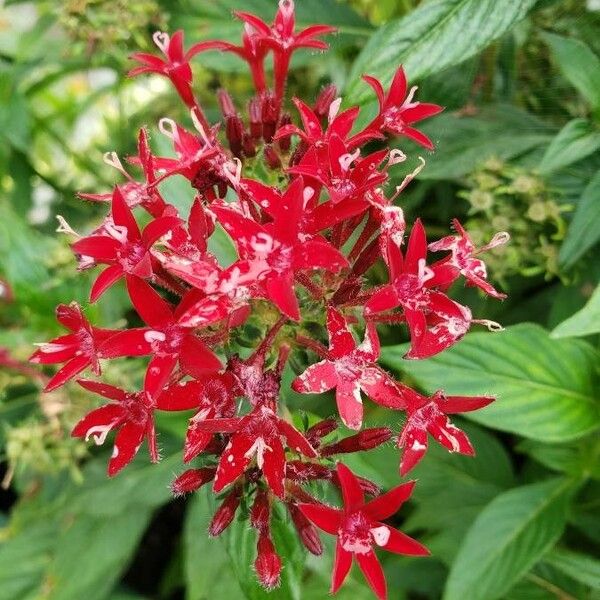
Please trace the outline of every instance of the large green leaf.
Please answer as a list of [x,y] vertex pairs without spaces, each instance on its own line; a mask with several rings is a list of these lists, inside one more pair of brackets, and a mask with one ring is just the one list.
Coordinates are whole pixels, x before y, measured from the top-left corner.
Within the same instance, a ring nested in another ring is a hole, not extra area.
[[564,549],[555,549],[545,557],[544,562],[561,571],[575,580],[580,582],[596,590],[600,590],[600,561],[590,556]]
[[379,77],[385,84],[390,82],[395,71],[403,63],[411,80],[418,80],[461,62],[475,55],[504,34],[516,23],[522,19],[535,4],[537,0],[515,0],[500,2],[496,0],[432,0],[421,5],[402,19],[390,22],[373,35],[357,59],[352,70],[347,91],[352,102],[363,102],[371,96],[370,89],[359,79],[366,73]]
[[552,340],[544,329],[534,324],[520,324],[498,334],[473,333],[450,349],[430,359],[415,361],[402,360],[406,346],[387,347],[382,350],[382,362],[392,368],[406,372],[430,393],[441,387],[449,394],[494,394],[498,399],[486,408],[464,415],[490,427],[519,434],[525,437],[550,442],[560,442],[580,437],[600,427],[596,371],[598,364],[598,353],[588,344],[575,340]]
[[549,481],[516,488],[502,494],[492,501],[479,515],[468,532],[450,572],[443,600],[456,600],[466,598],[470,600],[493,600],[502,596],[548,551],[561,535],[565,525],[567,504],[572,483],[567,479],[554,479]]
[[583,308],[561,323],[552,331],[551,337],[557,338],[587,336],[600,332],[600,284],[596,288],[590,299]]
[[436,144],[436,152],[428,157],[426,167],[419,175],[419,179],[453,179],[462,177],[491,157],[507,160],[521,155],[535,148],[548,143],[552,138],[553,130],[535,117],[515,107],[505,104],[498,104],[481,108],[475,116],[460,116],[455,113],[444,113],[425,123],[422,128]]
[[576,211],[560,250],[559,257],[560,263],[564,266],[570,266],[588,250],[597,243],[600,238],[600,203],[598,199],[600,195],[600,171],[598,171],[591,180],[585,189],[578,203]]
[[554,57],[563,75],[582,95],[595,109],[600,108],[600,59],[582,40],[564,37],[555,34],[544,33],[543,38],[549,46]]
[[600,132],[596,129],[585,119],[574,119],[565,125],[549,145],[538,167],[540,172],[545,175],[553,171],[563,168],[588,156],[600,148]]

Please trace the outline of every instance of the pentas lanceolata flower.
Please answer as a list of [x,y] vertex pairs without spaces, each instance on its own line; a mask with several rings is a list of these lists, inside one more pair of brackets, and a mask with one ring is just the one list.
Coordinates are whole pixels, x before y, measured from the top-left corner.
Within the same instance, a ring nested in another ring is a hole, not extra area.
[[[106,400],[76,425],[72,434],[102,444],[115,432],[109,476],[126,467],[146,440],[152,462],[160,459],[154,418],[159,411],[182,411],[189,419],[182,459],[189,466],[172,483],[173,494],[186,494],[209,484],[220,501],[208,534],[221,535],[244,506],[258,543],[254,571],[265,588],[277,587],[284,562],[272,539],[273,515],[283,507],[306,550],[318,556],[323,552],[319,529],[338,538],[331,590],[338,590],[355,560],[378,598],[386,598],[386,583],[376,554],[379,549],[410,555],[428,554],[423,546],[386,523],[409,497],[415,482],[404,483],[382,495],[376,484],[351,472],[343,463],[344,454],[367,451],[391,440],[401,449],[400,472],[404,476],[425,456],[429,435],[451,452],[475,453],[465,433],[450,422],[448,415],[475,410],[492,402],[493,398],[447,396],[440,390],[430,398],[410,389],[376,364],[380,353],[378,325],[406,327],[411,339],[406,359],[426,359],[456,344],[475,323],[497,328],[496,323],[474,318],[469,308],[450,298],[449,289],[460,278],[495,298],[505,297],[489,284],[480,253],[508,240],[500,233],[488,245],[478,249],[458,221],[453,221],[456,234],[428,244],[424,223],[415,221],[405,241],[405,216],[395,201],[421,167],[390,192],[388,182],[395,166],[407,158],[400,149],[387,149],[389,137],[409,138],[429,150],[434,144],[413,125],[441,111],[441,107],[419,102],[400,66],[388,90],[375,78],[364,75],[379,100],[379,113],[364,129],[357,128],[358,106],[341,111],[335,87],[327,86],[313,104],[294,98],[291,105],[284,96],[290,60],[296,49],[327,47],[321,37],[334,29],[319,25],[296,31],[293,1],[282,0],[272,25],[244,11],[235,14],[244,25],[241,45],[209,40],[185,49],[182,31],[153,36],[161,55],[135,54],[139,65],[129,74],[156,73],[168,78],[190,111],[191,127],[162,118],[158,129],[171,140],[174,157],[154,156],[145,129],[138,133],[138,155],[128,161],[143,170],[143,180],[136,181],[113,152],[104,159],[127,179],[110,193],[82,193],[85,199],[110,203],[107,217],[90,235],[80,236],[62,220],[60,229],[76,237],[72,247],[82,269],[100,269],[89,298],[95,303],[112,284],[124,286],[142,325],[117,331],[92,326],[78,305],[59,306],[56,317],[69,332],[39,347],[31,361],[64,365],[45,387],[51,391],[87,369],[100,376],[100,361],[149,356],[141,390],[124,390],[89,378],[77,380],[82,387]],[[217,50],[234,53],[248,64],[257,93],[248,101],[246,118],[232,97],[222,89],[217,98],[224,117],[224,126],[210,124],[196,99],[190,62],[198,53]],[[288,390],[281,377],[293,364],[297,375],[290,385],[295,392],[334,396],[340,418],[296,422],[284,405]],[[161,195],[159,183],[175,175],[186,177],[196,194],[188,214],[182,214]],[[395,431],[386,427],[364,428],[365,399],[405,415],[392,421],[403,424]],[[238,255],[232,264],[223,264],[208,243],[219,226],[232,240]],[[340,491],[344,508],[334,508],[318,500],[318,481]],[[366,273],[380,260],[388,271],[387,284],[371,286]],[[266,59],[273,58],[272,84],[267,76]],[[145,210],[145,228],[138,224]]]

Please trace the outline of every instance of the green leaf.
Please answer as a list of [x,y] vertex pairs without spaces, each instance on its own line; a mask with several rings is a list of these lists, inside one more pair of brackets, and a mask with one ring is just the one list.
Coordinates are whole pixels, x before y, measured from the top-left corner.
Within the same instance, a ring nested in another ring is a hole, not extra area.
[[443,598],[447,600],[461,600],[465,598],[472,600],[495,600],[506,592],[549,550],[562,534],[565,524],[571,481],[563,479],[555,479],[513,489],[498,496],[481,512],[471,527],[452,566]]
[[588,156],[600,148],[600,131],[596,130],[586,119],[574,119],[565,125],[549,145],[538,167],[540,173],[546,175],[553,171],[563,168]]
[[467,394],[471,395],[492,394],[498,397],[495,402],[481,410],[464,414],[469,418],[490,427],[546,442],[562,442],[580,437],[600,427],[596,372],[599,354],[588,344],[575,340],[552,340],[544,329],[534,324],[520,324],[496,334],[484,333],[472,333],[452,348],[430,359],[414,361],[402,360],[406,346],[387,347],[382,349],[382,362],[392,368],[406,372],[429,393],[441,388],[450,394]]
[[596,590],[600,590],[600,561],[590,556],[564,549],[556,548],[544,558],[544,562],[559,570],[573,579]]
[[581,94],[591,105],[595,109],[600,108],[600,58],[582,41],[578,39],[565,37],[545,32],[542,36],[548,45],[556,62],[562,74]]
[[589,300],[583,308],[564,321],[559,324],[551,333],[551,338],[579,337],[591,335],[600,332],[600,285],[598,285]]
[[426,167],[419,175],[419,179],[454,179],[462,177],[491,157],[507,160],[521,155],[535,148],[548,143],[552,138],[552,129],[535,117],[515,107],[505,104],[498,104],[481,108],[475,117],[464,117],[454,113],[444,113],[425,123],[421,129],[435,142],[437,151],[428,157]]
[[[218,588],[223,598],[232,598],[241,597],[242,593],[236,577],[231,567],[230,559],[223,544],[217,539],[208,537],[208,527],[212,517],[211,507],[214,503],[207,496],[213,492],[206,490],[207,493],[196,493],[189,503],[186,516],[184,534],[185,556],[186,600],[208,600],[214,597],[214,590]],[[240,523],[234,523],[233,527],[239,527]],[[251,576],[249,564],[248,566],[249,576]]]
[[600,203],[598,199],[600,195],[600,171],[598,171],[591,180],[585,189],[579,201],[574,215],[559,253],[559,261],[564,267],[569,267],[588,250],[597,243],[600,238]]
[[362,103],[371,96],[370,88],[359,79],[365,73],[376,76],[385,84],[389,84],[397,67],[404,63],[410,81],[418,80],[462,62],[478,53],[509,30],[514,24],[523,19],[535,4],[537,0],[513,0],[509,2],[499,2],[495,0],[434,0],[422,4],[403,18],[389,23],[381,28],[371,38],[357,59],[352,70],[347,91],[351,103]]

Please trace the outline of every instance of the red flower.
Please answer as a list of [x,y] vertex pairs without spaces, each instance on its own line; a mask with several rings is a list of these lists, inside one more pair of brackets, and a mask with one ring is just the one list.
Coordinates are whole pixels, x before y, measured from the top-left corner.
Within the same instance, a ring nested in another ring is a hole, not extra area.
[[185,374],[201,377],[208,372],[220,370],[222,366],[219,360],[194,333],[192,329],[182,326],[179,321],[179,317],[189,305],[185,298],[175,310],[148,284],[139,278],[127,276],[127,287],[132,303],[139,315],[149,327],[127,330],[117,333],[104,348],[104,356],[112,358],[123,356],[137,356],[154,354],[147,368],[143,389],[154,398],[162,390],[178,361]]
[[113,430],[118,430],[114,443],[113,452],[108,465],[108,476],[113,476],[133,460],[145,437],[148,442],[149,451],[152,462],[157,462],[159,458],[157,447],[153,415],[154,405],[151,397],[146,391],[131,393],[104,383],[87,380],[78,380],[79,384],[86,389],[114,401],[90,412],[74,426],[71,436],[84,438],[87,442],[91,437],[97,445],[103,444],[109,432]]
[[470,327],[472,317],[469,309],[453,301],[442,293],[429,288],[435,281],[435,272],[426,265],[427,244],[424,229],[420,220],[417,220],[411,232],[406,253],[404,257],[396,243],[391,240],[387,245],[387,262],[390,272],[391,283],[374,293],[366,304],[365,314],[369,315],[402,306],[404,317],[411,333],[411,348],[405,358],[425,358],[438,353],[447,348],[463,337]]
[[337,473],[341,486],[344,505],[342,510],[319,504],[301,503],[299,507],[306,517],[325,532],[337,536],[336,553],[331,586],[331,593],[336,593],[348,575],[354,557],[372,590],[380,600],[387,598],[387,588],[384,573],[373,548],[378,546],[390,552],[415,556],[429,555],[428,550],[417,541],[382,522],[397,512],[400,507],[411,495],[415,482],[404,483],[365,504],[363,492],[356,477],[346,466],[338,462]]
[[197,428],[206,432],[231,434],[230,441],[221,456],[214,482],[214,491],[219,492],[240,477],[255,458],[257,468],[262,471],[267,483],[275,495],[281,498],[285,495],[284,481],[286,460],[283,439],[291,451],[300,453],[308,457],[316,457],[317,453],[299,431],[286,421],[278,417],[272,409],[262,405],[256,407],[246,416],[234,418],[208,419],[199,422]]
[[94,302],[111,286],[125,274],[148,279],[153,273],[150,250],[155,242],[181,224],[181,219],[171,216],[160,217],[149,223],[141,233],[131,210],[127,205],[119,188],[115,187],[112,199],[111,217],[104,225],[105,235],[93,235],[80,239],[72,245],[73,252],[92,258],[96,262],[110,265],[97,277],[90,294],[90,301]]
[[300,229],[301,216],[303,211],[303,199],[299,193],[291,197],[286,211],[281,211],[270,224],[262,225],[245,214],[239,205],[215,202],[211,206],[219,221],[236,244],[240,257],[251,277],[261,285],[264,294],[286,315],[295,320],[300,320],[299,304],[294,291],[294,278],[297,271],[322,268],[336,273],[348,264],[344,256],[322,237],[303,235]]
[[39,349],[28,359],[34,363],[45,364],[66,363],[51,379],[43,390],[49,392],[63,385],[89,366],[96,375],[100,374],[99,358],[104,357],[99,348],[118,331],[101,329],[91,325],[85,317],[79,305],[73,302],[69,305],[59,305],[56,310],[57,320],[66,328],[72,332],[56,338],[46,343],[39,344]]
[[[480,259],[476,258],[477,254],[506,243],[509,239],[509,234],[504,232],[496,234],[490,242],[481,248],[477,249],[458,220],[454,218],[453,225],[458,235],[444,237],[440,240],[429,245],[430,251],[438,251],[451,250],[451,255],[434,266],[436,271],[436,281],[443,281],[443,285],[450,286],[461,274],[467,279],[468,283],[481,289],[487,294],[498,299],[505,299],[506,295],[499,292],[487,281],[487,271],[485,263]],[[439,272],[443,272],[442,277]]]
[[363,79],[373,88],[377,96],[379,104],[379,114],[369,125],[366,129],[386,132],[396,135],[408,137],[430,150],[434,148],[432,141],[424,134],[411,126],[412,124],[437,114],[442,111],[443,107],[433,104],[421,103],[413,100],[417,87],[412,87],[407,96],[407,83],[404,70],[401,65],[397,70],[387,95],[378,79],[364,74]]
[[209,41],[196,44],[186,53],[183,46],[184,38],[183,30],[179,30],[170,37],[167,33],[155,32],[153,38],[156,45],[163,53],[165,59],[146,53],[135,53],[130,57],[142,64],[130,70],[128,74],[131,77],[146,73],[155,73],[163,75],[170,79],[183,101],[191,108],[196,104],[191,87],[192,79],[192,73],[189,61],[197,54],[203,51],[224,49],[224,45],[217,41]]
[[327,327],[329,334],[330,344],[327,358],[308,367],[305,372],[294,380],[292,387],[295,391],[303,393],[321,393],[336,387],[336,400],[341,420],[351,429],[361,429],[363,409],[361,394],[361,389],[376,402],[388,406],[402,403],[395,383],[387,373],[374,364],[379,356],[380,349],[376,329],[373,323],[368,323],[364,342],[358,347],[343,316],[334,308],[328,306],[327,319]]
[[399,384],[406,404],[407,419],[398,441],[399,447],[404,448],[400,469],[401,475],[405,475],[424,457],[428,444],[428,432],[441,444],[450,451],[468,455],[474,455],[474,451],[466,434],[450,422],[446,414],[468,412],[480,409],[494,401],[494,397],[479,397],[445,396],[442,391],[438,391],[430,397],[424,396],[405,386]]
[[295,33],[295,9],[293,0],[279,0],[279,7],[273,24],[270,26],[257,16],[244,12],[235,12],[236,16],[245,22],[251,29],[253,37],[261,44],[272,49],[274,53],[275,94],[279,104],[283,97],[291,56],[299,48],[328,49],[328,44],[316,38],[322,35],[335,32],[336,28],[325,25],[315,25]]
[[176,383],[164,389],[157,399],[157,406],[162,410],[172,411],[189,410],[197,410],[196,414],[189,421],[184,448],[184,462],[188,462],[204,451],[213,438],[213,434],[202,429],[201,424],[205,419],[230,418],[235,415],[235,397],[240,395],[239,386],[230,372],[226,371],[222,374],[215,373],[201,376],[196,380],[192,380]]

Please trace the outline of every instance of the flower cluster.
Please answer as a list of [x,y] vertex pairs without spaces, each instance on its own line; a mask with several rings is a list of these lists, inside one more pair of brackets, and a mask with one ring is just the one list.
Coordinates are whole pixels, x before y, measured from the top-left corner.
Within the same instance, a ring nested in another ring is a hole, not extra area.
[[[80,386],[106,400],[77,424],[72,435],[101,444],[115,431],[108,471],[112,477],[132,460],[145,440],[152,461],[160,460],[154,419],[157,411],[187,411],[190,415],[182,459],[191,465],[171,483],[174,494],[189,493],[209,484],[221,500],[208,532],[216,537],[232,523],[239,505],[249,506],[249,520],[257,535],[256,575],[266,589],[277,586],[283,564],[271,537],[275,502],[285,507],[304,547],[316,556],[323,552],[318,530],[338,537],[332,591],[341,587],[354,558],[377,597],[386,598],[386,584],[375,549],[410,555],[428,554],[424,546],[385,523],[409,497],[415,482],[407,482],[381,495],[376,484],[351,472],[338,458],[346,453],[367,451],[391,440],[401,449],[400,474],[405,476],[427,451],[428,435],[452,452],[475,453],[466,435],[450,421],[449,415],[479,409],[494,400],[489,397],[424,396],[399,382],[377,364],[380,348],[377,324],[406,326],[411,337],[406,359],[426,359],[454,345],[475,323],[495,327],[493,322],[474,319],[469,308],[449,298],[448,289],[459,278],[496,298],[504,297],[489,284],[480,252],[507,240],[504,233],[478,249],[457,221],[454,234],[428,245],[422,222],[415,221],[405,242],[406,225],[402,209],[394,203],[415,172],[389,194],[390,171],[407,157],[402,151],[385,147],[388,137],[410,138],[429,150],[434,144],[414,125],[443,109],[418,101],[400,66],[387,92],[377,79],[364,75],[379,100],[378,115],[362,129],[357,129],[358,106],[343,110],[334,86],[327,86],[312,105],[293,99],[298,120],[288,113],[284,95],[291,56],[300,48],[327,48],[321,37],[334,29],[318,25],[296,31],[293,1],[282,0],[272,25],[249,13],[235,13],[244,25],[241,45],[207,40],[185,50],[183,32],[153,36],[162,55],[135,54],[139,65],[129,74],[154,73],[169,78],[191,115],[192,130],[165,117],[158,129],[172,141],[174,158],[153,155],[145,129],[139,132],[138,154],[129,161],[143,170],[143,181],[134,180],[113,152],[105,158],[127,178],[109,194],[82,194],[86,199],[110,203],[109,214],[91,235],[79,236],[62,221],[62,229],[77,237],[72,246],[81,269],[101,269],[89,294],[93,303],[121,279],[143,326],[122,330],[103,329],[90,324],[78,304],[58,306],[57,317],[68,333],[38,347],[32,362],[63,365],[45,387],[51,391],[89,369],[98,377],[104,360],[149,356],[141,390],[127,391],[93,379],[77,379]],[[199,53],[213,50],[233,53],[248,64],[256,90],[244,118],[227,92],[218,93],[224,127],[212,126],[195,98],[190,60]],[[341,422],[352,431],[335,438],[340,423],[334,418],[294,424],[284,406],[283,371],[310,356],[317,360],[298,372],[290,387],[299,393],[322,394],[333,389]],[[175,174],[186,178],[197,194],[188,214],[181,214],[161,196],[160,183]],[[363,427],[363,397],[404,415],[402,430]],[[226,265],[210,250],[209,239],[220,226],[233,240],[238,258]],[[345,507],[336,509],[316,498],[315,482],[329,483],[340,490]],[[381,259],[390,275],[386,285],[371,286],[366,274]],[[265,60],[273,58],[272,85],[268,84]],[[251,351],[245,342],[249,326],[255,333]],[[328,341],[319,336],[317,323],[328,333]],[[361,342],[357,341],[354,328],[365,332]],[[137,225],[144,211],[145,228]]]

